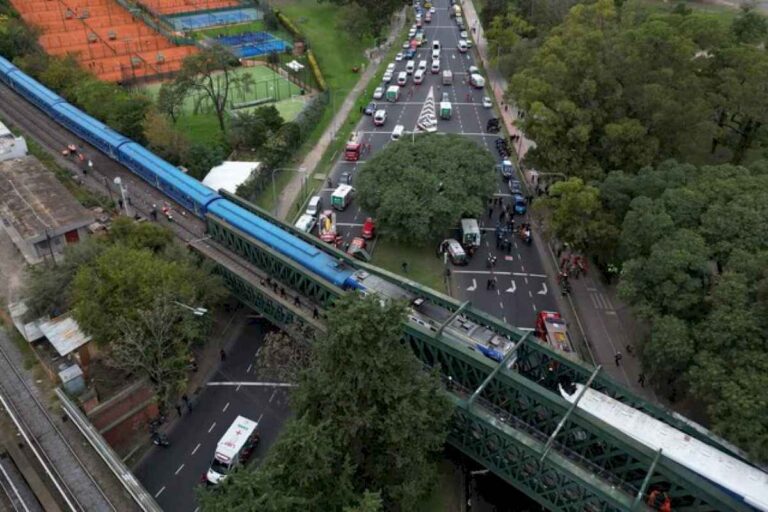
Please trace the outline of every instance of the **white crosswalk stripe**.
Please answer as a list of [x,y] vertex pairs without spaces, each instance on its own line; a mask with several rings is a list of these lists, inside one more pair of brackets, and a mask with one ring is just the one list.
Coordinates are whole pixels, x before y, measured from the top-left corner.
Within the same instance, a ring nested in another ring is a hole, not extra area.
[[417,122],[417,129],[420,131],[433,132],[437,130],[437,120],[435,108],[435,104],[433,87],[430,87],[427,97],[424,103]]

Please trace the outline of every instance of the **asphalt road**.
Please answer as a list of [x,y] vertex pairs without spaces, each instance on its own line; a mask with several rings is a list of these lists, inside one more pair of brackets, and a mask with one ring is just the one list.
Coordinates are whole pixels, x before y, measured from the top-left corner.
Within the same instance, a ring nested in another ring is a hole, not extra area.
[[[152,447],[135,471],[136,476],[165,512],[191,512],[197,510],[195,490],[199,486],[201,477],[208,469],[218,441],[237,416],[241,415],[258,422],[261,440],[249,463],[258,463],[278,436],[283,424],[289,415],[288,398],[283,388],[254,385],[260,381],[254,371],[253,364],[266,332],[261,321],[235,326],[241,329],[236,339],[227,349],[227,356],[201,393],[191,397],[192,411],[184,409],[182,418],[168,435],[171,444],[167,447]],[[174,409],[172,416],[177,414]]]
[[[410,75],[398,101],[393,103],[377,99],[377,105],[388,113],[384,126],[375,127],[371,116],[365,116],[356,128],[362,143],[371,145],[358,162],[346,162],[341,154],[330,175],[334,186],[338,184],[342,173],[351,172],[353,187],[357,176],[367,159],[391,142],[391,135],[396,125],[403,125],[406,132],[399,143],[407,143],[410,133],[414,131],[430,90],[438,107],[443,91],[449,94],[453,108],[452,119],[446,120],[438,119],[438,132],[460,134],[467,136],[486,148],[501,162],[494,145],[498,135],[485,132],[487,121],[498,114],[482,105],[483,96],[489,95],[485,90],[472,88],[468,83],[467,69],[476,63],[472,52],[460,53],[457,48],[460,31],[449,14],[449,0],[437,0],[432,23],[423,25],[427,41],[417,52],[416,63],[424,59],[431,68],[432,41],[439,40],[441,44],[441,70],[450,69],[454,76],[453,85],[443,86],[441,73],[433,74],[428,69],[422,84],[414,84]],[[545,275],[543,265],[535,248],[524,244],[514,236],[509,238],[515,243],[509,254],[496,249],[494,229],[501,209],[497,206],[491,218],[478,219],[486,234],[483,244],[467,267],[452,267],[451,294],[461,300],[471,300],[473,305],[513,325],[524,328],[533,328],[537,311],[556,309],[555,300]],[[369,215],[360,208],[359,202],[353,201],[347,209],[337,213],[337,226],[345,244],[360,235],[363,223]],[[485,263],[489,254],[497,255],[497,262],[492,271],[498,282],[496,289],[486,290],[487,282],[491,274]],[[497,193],[505,202],[510,200],[508,185],[499,173]],[[326,188],[321,191],[324,209],[330,208],[330,196],[335,188]],[[399,71],[404,71],[407,59],[396,63],[393,84]],[[367,247],[370,253],[375,253],[375,241]],[[517,216],[518,223],[524,220]]]

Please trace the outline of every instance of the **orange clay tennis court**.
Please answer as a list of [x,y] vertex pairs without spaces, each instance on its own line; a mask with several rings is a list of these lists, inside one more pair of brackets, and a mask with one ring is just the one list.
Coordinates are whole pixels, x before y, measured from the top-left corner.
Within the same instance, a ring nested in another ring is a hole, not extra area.
[[230,7],[236,7],[240,5],[238,1],[234,0],[138,0],[138,2],[157,14],[174,14],[191,12],[203,10],[216,9]]
[[56,55],[73,54],[82,67],[106,81],[127,81],[137,78],[156,76],[174,72],[180,69],[183,58],[197,51],[194,46],[177,46],[133,16],[113,0],[10,0],[26,22],[41,29],[40,43],[49,54]]

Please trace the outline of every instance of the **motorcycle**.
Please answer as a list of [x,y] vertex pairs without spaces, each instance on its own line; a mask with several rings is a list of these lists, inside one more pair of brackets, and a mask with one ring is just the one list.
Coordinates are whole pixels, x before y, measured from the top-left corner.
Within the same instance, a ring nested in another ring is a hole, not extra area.
[[153,431],[151,434],[151,438],[154,445],[162,447],[166,447],[170,446],[170,442],[165,434],[161,432],[157,431]]

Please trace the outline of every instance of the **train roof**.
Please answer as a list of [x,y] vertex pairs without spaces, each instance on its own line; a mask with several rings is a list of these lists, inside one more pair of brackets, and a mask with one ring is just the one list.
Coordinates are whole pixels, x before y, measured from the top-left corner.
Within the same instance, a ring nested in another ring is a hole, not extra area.
[[69,103],[64,102],[56,105],[52,108],[63,115],[66,115],[72,120],[78,123],[80,127],[89,131],[97,137],[102,139],[114,148],[118,148],[121,145],[131,141],[132,140],[119,133],[100,121],[82,111]]
[[146,168],[161,176],[163,180],[191,198],[198,204],[205,206],[220,197],[218,193],[200,182],[194,178],[189,176],[168,162],[164,160],[137,143],[130,142],[121,146],[119,151]]
[[[714,448],[644,413],[593,389],[587,389],[578,404],[578,408],[601,420],[639,442],[655,451],[662,450],[662,454],[666,457],[743,498],[746,503],[763,511],[768,512],[768,474],[752,466]],[[584,388],[583,384],[575,384],[576,390],[570,394],[560,387],[561,395],[570,402],[574,402],[580,391]]]
[[24,73],[19,71],[11,74],[8,78],[10,81],[22,87],[38,97],[42,101],[46,104],[52,106],[61,103],[66,103],[65,99],[52,91],[34,79]]
[[6,75],[15,71],[19,71],[17,67],[8,60],[0,56],[0,74]]
[[316,274],[327,279],[337,286],[341,287],[345,286],[347,280],[355,270],[346,265],[340,265],[337,259],[327,253],[276,225],[263,219],[225,198],[210,205],[209,212],[283,255],[297,262]]

